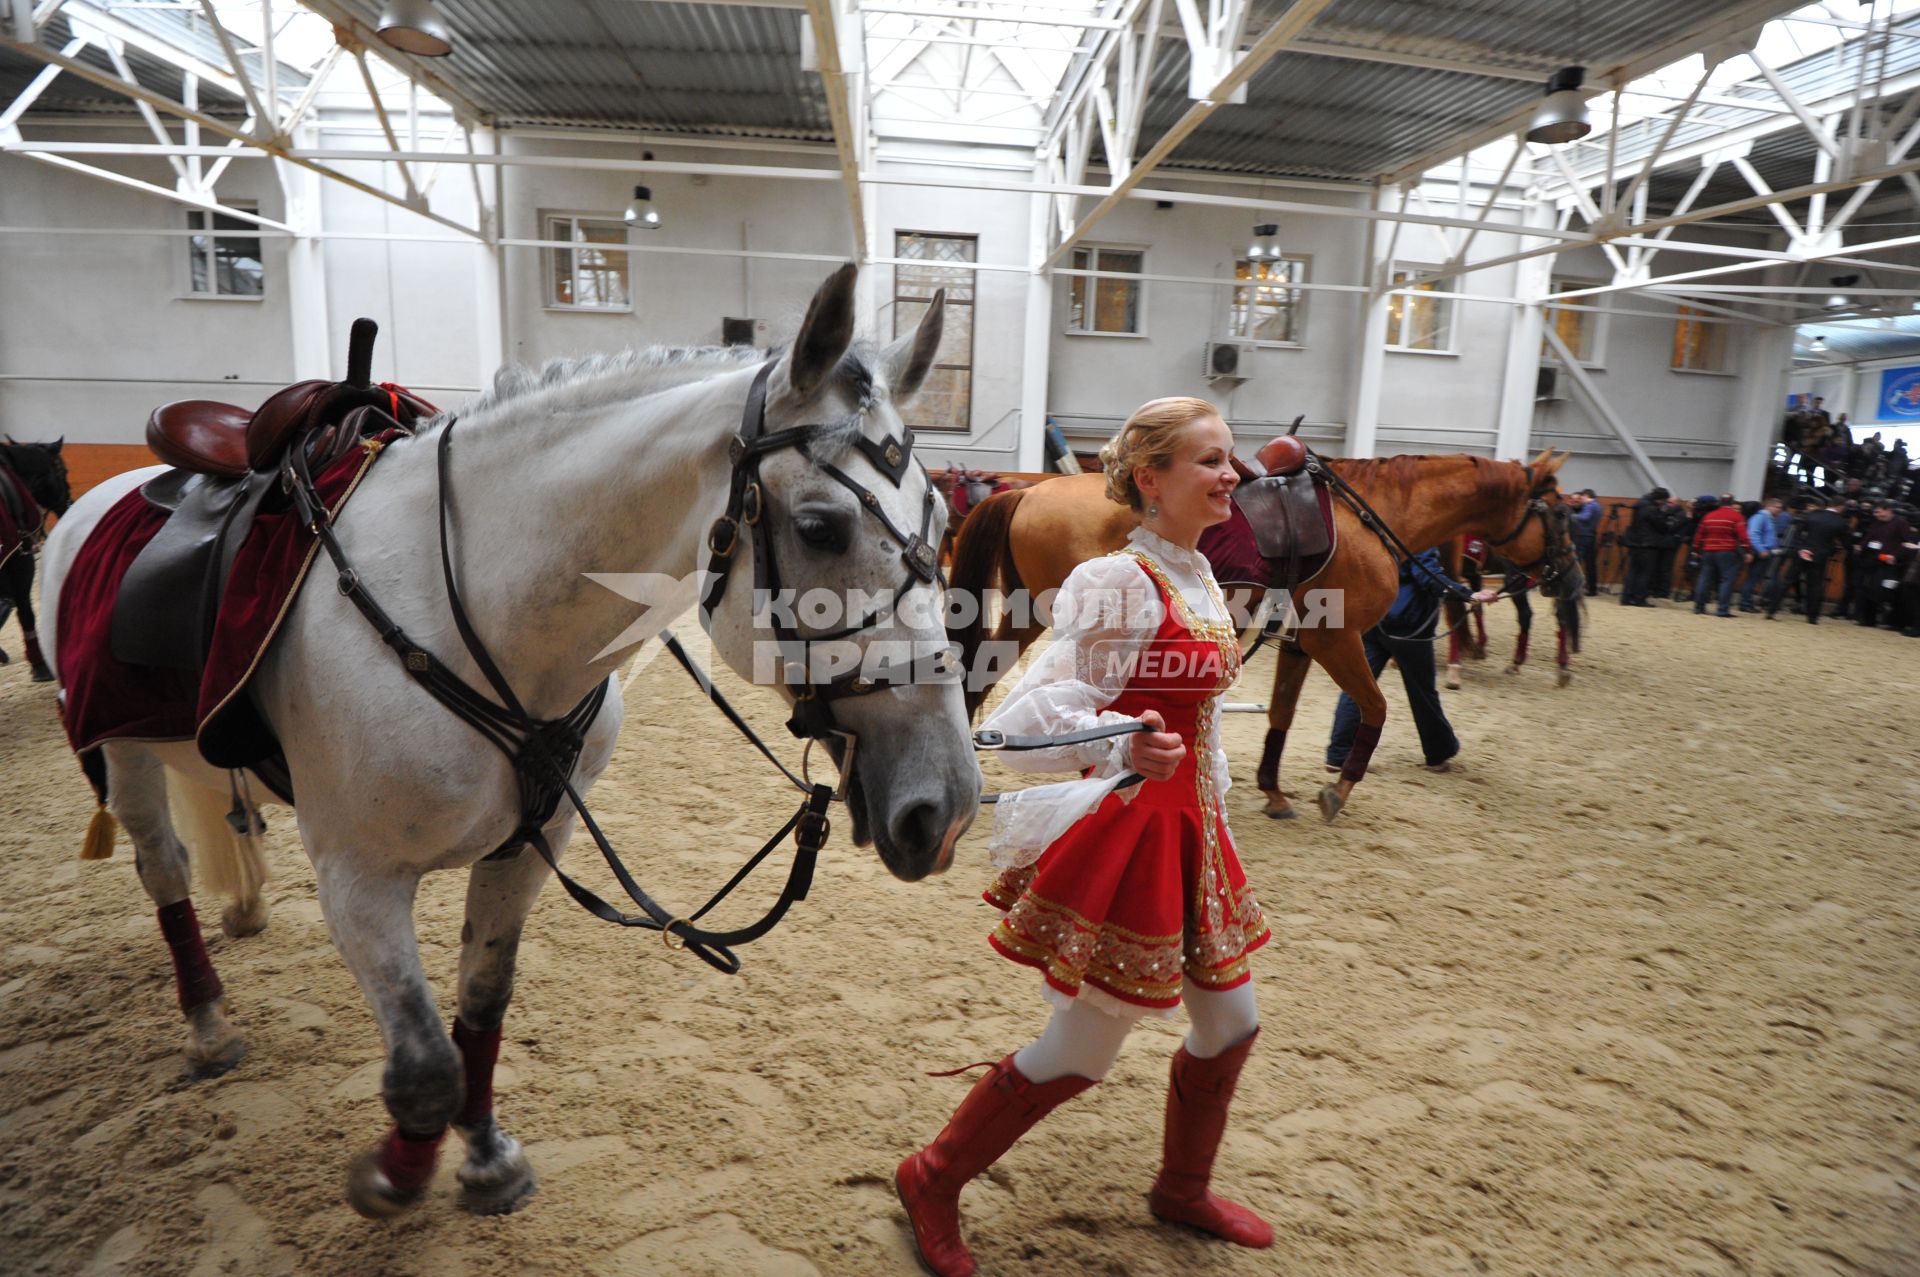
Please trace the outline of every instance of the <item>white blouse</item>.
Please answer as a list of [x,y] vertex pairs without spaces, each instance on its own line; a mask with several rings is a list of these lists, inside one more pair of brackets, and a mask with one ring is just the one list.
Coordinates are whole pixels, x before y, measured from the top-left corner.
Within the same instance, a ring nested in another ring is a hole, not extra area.
[[[1083,562],[1064,581],[1053,608],[1053,637],[984,726],[1010,735],[1057,735],[1133,721],[1130,716],[1105,709],[1122,693],[1133,663],[1129,658],[1152,640],[1163,618],[1162,598],[1151,577],[1131,555],[1110,555]],[[1131,734],[1076,745],[1000,754],[1001,761],[1012,770],[1037,773],[1094,770],[1088,778],[1008,792],[997,803],[989,850],[992,863],[1001,869],[1027,866],[1077,821],[1095,809],[1131,771]],[[1231,623],[1204,557],[1141,527],[1128,536],[1133,549],[1153,559],[1191,612],[1203,620]],[[1222,801],[1231,783],[1217,715],[1212,715],[1207,739],[1195,745],[1209,754],[1216,794]],[[1122,790],[1123,800],[1131,801],[1138,785]]]

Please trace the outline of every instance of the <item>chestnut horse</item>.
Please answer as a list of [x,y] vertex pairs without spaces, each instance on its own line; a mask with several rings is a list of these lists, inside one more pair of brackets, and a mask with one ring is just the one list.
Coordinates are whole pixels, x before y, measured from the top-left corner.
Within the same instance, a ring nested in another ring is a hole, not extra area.
[[[1557,594],[1578,571],[1558,490],[1557,472],[1565,458],[1545,451],[1529,464],[1463,455],[1319,460],[1377,514],[1407,552],[1417,553],[1463,535],[1477,535],[1525,570],[1545,571]],[[1279,782],[1279,764],[1302,684],[1312,662],[1318,662],[1361,709],[1362,723],[1339,780],[1323,788],[1317,801],[1326,820],[1336,817],[1365,770],[1386,715],[1386,701],[1368,666],[1362,636],[1385,617],[1399,592],[1399,552],[1366,526],[1351,504],[1335,501],[1337,549],[1308,589],[1340,592],[1322,624],[1299,627],[1279,644],[1274,688],[1268,705],[1269,729],[1256,779],[1270,818],[1287,819],[1296,815]],[[1036,597],[1058,587],[1078,563],[1122,547],[1139,518],[1135,512],[1106,498],[1104,474],[1069,475],[989,498],[971,511],[959,535],[950,587],[979,600],[995,587],[1009,595],[1024,589]],[[977,710],[992,682],[1012,661],[976,669],[981,643],[1013,640],[1022,652],[1045,628],[1039,618],[1001,615],[988,627],[985,615],[951,630],[968,672],[969,711]]]

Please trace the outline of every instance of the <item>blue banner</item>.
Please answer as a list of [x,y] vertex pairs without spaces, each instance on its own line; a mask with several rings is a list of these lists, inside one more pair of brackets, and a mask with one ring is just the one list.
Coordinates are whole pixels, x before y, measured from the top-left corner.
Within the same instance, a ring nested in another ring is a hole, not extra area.
[[1920,423],[1920,366],[1907,366],[1883,370],[1877,417],[1879,421]]

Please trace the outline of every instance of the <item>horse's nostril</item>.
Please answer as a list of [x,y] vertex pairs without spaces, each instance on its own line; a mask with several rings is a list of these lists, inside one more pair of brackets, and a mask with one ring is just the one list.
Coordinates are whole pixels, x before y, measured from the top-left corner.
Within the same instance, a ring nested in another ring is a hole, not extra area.
[[920,802],[908,806],[896,815],[890,826],[890,831],[894,844],[905,852],[920,852],[935,850],[940,846],[945,827],[934,802]]

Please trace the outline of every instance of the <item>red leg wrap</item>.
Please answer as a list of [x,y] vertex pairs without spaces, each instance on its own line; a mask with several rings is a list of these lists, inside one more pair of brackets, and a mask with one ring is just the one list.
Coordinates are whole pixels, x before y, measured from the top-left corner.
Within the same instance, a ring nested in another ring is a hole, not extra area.
[[24,631],[23,636],[25,653],[31,666],[35,668],[46,668],[46,663],[37,639],[37,633],[33,631]]
[[1362,721],[1356,729],[1352,745],[1345,759],[1340,773],[1341,779],[1356,783],[1362,780],[1367,772],[1371,757],[1381,737],[1382,727]]
[[1480,646],[1484,648],[1487,642],[1487,633],[1484,621],[1484,614],[1476,611],[1473,615],[1474,624]]
[[1516,643],[1515,652],[1512,663],[1517,667],[1523,665],[1527,659],[1530,635],[1530,630],[1522,629],[1519,633]]
[[492,1114],[493,1105],[493,1077],[502,1039],[501,1027],[483,1031],[470,1029],[456,1018],[451,1034],[462,1055],[465,1081],[464,1102],[453,1124],[463,1128],[472,1128]]
[[222,997],[223,986],[210,961],[191,900],[183,900],[158,909],[157,916],[173,960],[179,1003],[184,1013]]
[[395,1190],[404,1194],[416,1193],[430,1181],[436,1165],[439,1148],[445,1135],[444,1131],[429,1137],[417,1138],[406,1136],[396,1126],[390,1129],[380,1151],[380,1169]]
[[1287,736],[1287,729],[1269,729],[1266,736],[1261,759],[1256,774],[1256,787],[1265,790],[1277,789],[1278,771]]
[[1448,641],[1449,645],[1447,663],[1449,667],[1458,666],[1461,662],[1462,639],[1457,627],[1449,634]]
[[1560,629],[1557,633],[1557,645],[1556,664],[1562,667],[1568,666],[1570,662],[1569,653],[1569,644],[1565,629]]

